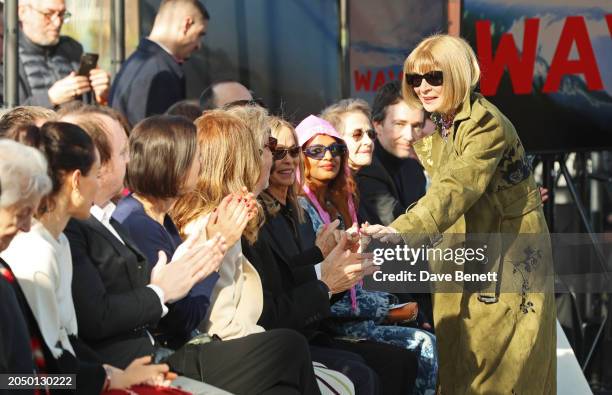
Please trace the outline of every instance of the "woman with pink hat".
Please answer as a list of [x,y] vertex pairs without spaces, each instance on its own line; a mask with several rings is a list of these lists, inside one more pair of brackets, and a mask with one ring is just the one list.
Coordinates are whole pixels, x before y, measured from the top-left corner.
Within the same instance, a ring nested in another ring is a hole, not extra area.
[[[356,207],[357,190],[348,165],[348,156],[345,142],[330,123],[311,114],[296,127],[298,141],[304,155],[304,174],[297,177],[303,181],[303,196],[298,200],[312,221],[315,232],[321,227],[337,219],[341,221],[341,228],[358,230],[359,226]],[[330,327],[340,336],[359,338],[396,345],[418,353],[419,361],[419,369],[415,385],[415,394],[431,394],[435,392],[437,369],[436,336],[423,330],[410,327],[386,325],[390,308],[396,301],[396,297],[390,293],[374,291],[367,291],[358,283],[341,299],[331,306],[332,317],[342,318],[331,322]]]

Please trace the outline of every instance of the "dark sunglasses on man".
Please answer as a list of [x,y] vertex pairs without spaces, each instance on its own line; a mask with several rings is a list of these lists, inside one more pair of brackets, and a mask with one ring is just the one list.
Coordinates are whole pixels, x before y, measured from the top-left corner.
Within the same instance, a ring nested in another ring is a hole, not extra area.
[[326,151],[329,151],[332,157],[342,156],[347,150],[346,145],[338,143],[334,143],[328,146],[320,145],[313,145],[306,148],[303,151],[305,155],[313,159],[320,160],[324,158],[326,154]]
[[286,157],[287,153],[293,158],[297,158],[298,157],[300,152],[301,152],[301,147],[297,146],[291,146],[293,147],[276,148],[273,152],[273,159],[276,160],[281,160]]
[[420,87],[423,79],[425,79],[429,85],[434,86],[439,86],[443,84],[443,71],[431,71],[425,74],[409,73],[405,73],[405,79],[407,84],[415,88]]

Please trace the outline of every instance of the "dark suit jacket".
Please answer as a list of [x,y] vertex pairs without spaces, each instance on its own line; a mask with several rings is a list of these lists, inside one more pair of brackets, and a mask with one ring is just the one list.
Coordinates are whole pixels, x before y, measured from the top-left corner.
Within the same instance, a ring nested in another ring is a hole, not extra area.
[[167,52],[156,43],[144,37],[135,52],[124,62],[111,87],[109,104],[126,115],[132,125],[149,116],[156,114],[162,114],[173,104],[186,98],[186,90],[184,73],[180,64]]
[[377,143],[371,165],[360,169],[355,176],[358,187],[360,200],[359,212],[361,221],[367,221],[371,224],[381,224],[387,226],[406,211],[410,204],[416,201],[424,195],[426,182],[422,167],[415,159],[406,159],[398,169],[405,174],[397,175],[410,183],[404,190],[399,190],[394,180],[394,174],[390,174],[383,165],[381,158],[383,148]]
[[[314,265],[324,260],[320,251],[315,245],[315,239],[311,223],[301,224],[298,228],[300,239],[296,240],[292,235],[293,231],[287,220],[280,214],[268,218],[259,233],[257,242],[251,247],[243,240],[243,252],[259,273],[264,291],[264,307],[259,323],[267,329],[280,328],[290,328],[302,332],[306,337],[311,339],[318,334],[319,322],[330,315],[330,303],[327,286],[317,278]],[[334,296],[332,303],[339,297]]]
[[[75,391],[65,391],[68,393],[85,394],[100,393],[105,382],[106,374],[102,366],[97,360],[97,355],[77,338],[69,337],[76,353],[76,357],[66,350],[58,359],[54,358],[45,342],[32,312],[18,282],[14,280],[9,282],[0,274],[0,318],[3,325],[0,325],[0,373],[30,374],[43,368],[45,373],[58,374],[77,374],[77,387]],[[0,268],[7,270],[11,277],[15,278],[9,266],[0,258]],[[40,345],[42,355],[35,355],[31,347],[34,342]],[[34,358],[42,358],[44,368],[40,366],[35,367]],[[0,394],[8,394],[12,391],[0,389]],[[35,392],[28,390],[22,393],[31,394]]]
[[117,222],[111,219],[111,223],[126,244],[121,243],[103,224],[93,217],[83,221],[71,219],[64,232],[69,239],[74,267],[73,278],[73,295],[79,328],[79,336],[101,356],[102,361],[124,369],[135,358],[152,354],[153,346],[146,330],[156,326],[162,314],[161,304],[158,296],[152,289],[146,286],[150,279],[150,271],[145,258],[131,241],[128,235]]

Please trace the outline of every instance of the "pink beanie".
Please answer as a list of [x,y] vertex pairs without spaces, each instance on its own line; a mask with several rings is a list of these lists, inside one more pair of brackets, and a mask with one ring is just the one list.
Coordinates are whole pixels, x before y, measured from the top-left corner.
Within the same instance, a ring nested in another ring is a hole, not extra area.
[[295,129],[298,136],[298,144],[302,146],[312,138],[317,135],[321,134],[330,136],[339,140],[344,144],[344,141],[331,124],[323,119],[320,118],[313,115],[310,115],[302,121]]

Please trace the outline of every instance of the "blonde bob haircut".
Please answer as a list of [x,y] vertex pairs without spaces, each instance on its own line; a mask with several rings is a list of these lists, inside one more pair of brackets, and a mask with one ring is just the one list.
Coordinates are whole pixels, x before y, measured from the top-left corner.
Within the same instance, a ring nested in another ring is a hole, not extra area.
[[[232,193],[240,193],[245,185],[249,192],[253,190],[260,176],[262,159],[259,152],[259,145],[243,120],[222,110],[209,110],[196,120],[197,139],[201,154],[201,169],[196,188],[191,192],[180,197],[174,205],[170,213],[181,235],[185,236],[185,228],[190,222],[210,213],[219,206],[223,198]],[[252,244],[256,241],[258,231],[263,219],[263,213],[260,207],[257,216],[249,222],[243,233],[244,237]]]
[[[443,101],[439,112],[446,114],[458,110],[464,101],[468,100],[471,93],[476,86],[480,78],[480,70],[476,56],[471,47],[464,39],[444,34],[438,34],[429,37],[420,42],[405,60],[403,69],[404,75],[412,73],[424,74],[431,71],[443,71],[442,93]],[[413,108],[422,108],[422,104],[416,94],[413,87],[409,86],[404,78],[402,84],[402,90],[403,96],[408,105]]]
[[[287,201],[291,203],[296,211],[298,222],[303,223],[305,219],[303,210],[298,202],[298,196],[300,195],[302,188],[302,184],[300,178],[296,177],[295,181],[292,186],[288,189]],[[299,140],[295,129],[291,123],[277,116],[270,116],[270,125],[272,137],[278,138],[283,129],[287,128],[290,132],[294,140],[296,145],[299,145]],[[265,211],[272,217],[277,215],[280,210],[280,206],[276,202],[268,193],[262,193],[260,196]],[[300,174],[304,174],[304,163],[301,153],[298,157],[298,167]]]

